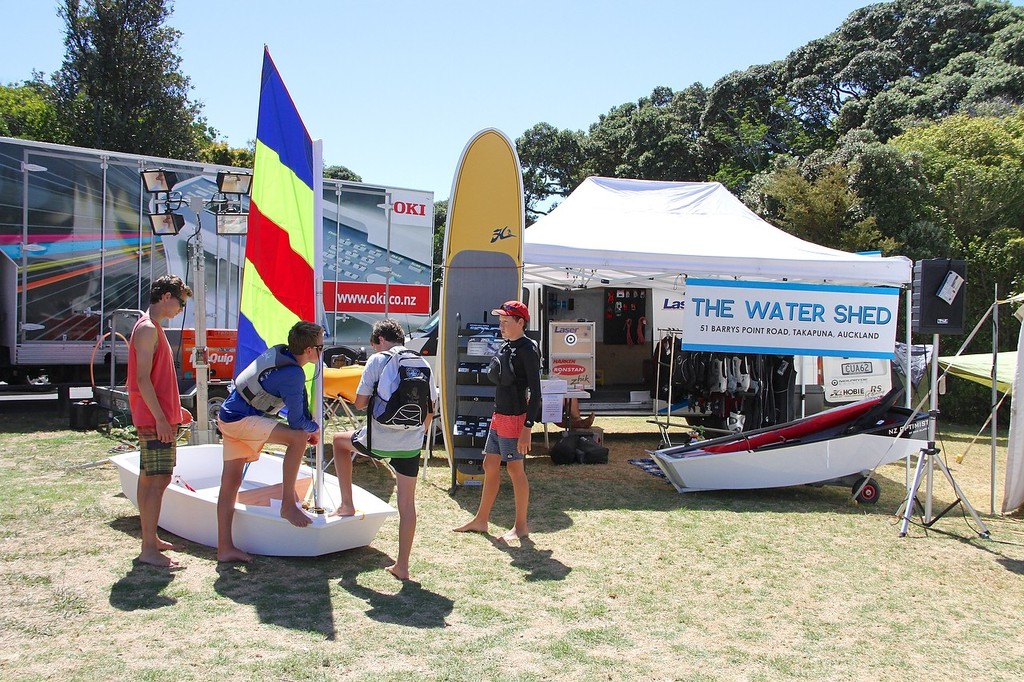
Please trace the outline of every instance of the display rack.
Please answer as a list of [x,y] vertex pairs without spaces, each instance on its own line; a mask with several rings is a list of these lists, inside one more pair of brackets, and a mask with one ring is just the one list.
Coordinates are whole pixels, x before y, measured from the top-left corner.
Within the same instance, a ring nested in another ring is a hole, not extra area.
[[494,407],[495,387],[487,377],[487,370],[492,356],[501,343],[497,325],[480,323],[459,329],[457,338],[458,350],[455,393],[456,397],[455,419],[452,428],[453,450],[452,485],[480,484],[483,477],[483,451]]
[[[682,335],[682,329],[670,328],[658,328],[658,342],[656,346],[658,354],[655,363],[656,367],[655,394],[652,401],[653,407],[653,418],[646,421],[657,426],[661,436],[660,449],[674,446],[670,436],[670,429],[674,427],[692,429],[691,425],[685,421],[672,421],[672,414],[674,410],[673,395],[673,378],[675,369],[676,353],[676,346]],[[665,413],[662,418],[659,408],[661,399],[660,392],[662,376],[667,376],[667,395],[665,401]],[[662,345],[666,339],[670,339],[670,347],[667,363],[663,357],[664,353]]]

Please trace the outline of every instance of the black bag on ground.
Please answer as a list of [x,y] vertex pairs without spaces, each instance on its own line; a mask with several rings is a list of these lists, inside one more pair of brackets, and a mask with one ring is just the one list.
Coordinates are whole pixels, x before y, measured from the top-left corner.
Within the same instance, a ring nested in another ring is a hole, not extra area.
[[586,464],[608,464],[609,451],[608,448],[600,445],[587,436],[579,436],[576,446],[577,461]]
[[579,434],[568,434],[562,438],[552,446],[549,453],[553,464],[560,465],[577,463],[577,444],[581,437]]

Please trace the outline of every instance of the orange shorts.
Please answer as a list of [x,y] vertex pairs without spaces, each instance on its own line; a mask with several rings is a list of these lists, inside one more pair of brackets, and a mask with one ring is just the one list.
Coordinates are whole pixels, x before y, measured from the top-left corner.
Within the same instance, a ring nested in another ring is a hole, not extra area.
[[218,427],[221,433],[223,441],[223,457],[225,461],[237,460],[252,461],[258,460],[263,447],[270,437],[273,430],[281,422],[264,416],[250,416],[234,422],[224,422],[218,418]]

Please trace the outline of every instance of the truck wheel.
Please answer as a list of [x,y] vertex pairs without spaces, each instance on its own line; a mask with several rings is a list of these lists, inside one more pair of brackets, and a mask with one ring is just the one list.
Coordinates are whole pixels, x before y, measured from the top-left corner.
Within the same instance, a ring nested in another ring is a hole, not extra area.
[[855,493],[864,485],[856,499],[859,503],[872,504],[877,503],[880,493],[880,488],[876,480],[872,478],[867,478],[865,484],[865,479],[861,478],[852,486],[852,492]]
[[228,389],[223,386],[210,386],[208,389],[208,398],[207,402],[208,408],[208,417],[214,428],[216,428],[217,418],[221,407],[228,396]]

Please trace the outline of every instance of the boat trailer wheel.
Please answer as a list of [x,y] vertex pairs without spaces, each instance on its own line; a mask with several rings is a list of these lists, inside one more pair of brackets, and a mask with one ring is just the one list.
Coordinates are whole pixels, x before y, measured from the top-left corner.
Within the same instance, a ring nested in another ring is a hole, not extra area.
[[853,484],[852,491],[855,495],[863,484],[863,488],[856,497],[857,502],[868,504],[873,504],[877,503],[880,493],[880,488],[876,480],[872,478],[861,478]]

